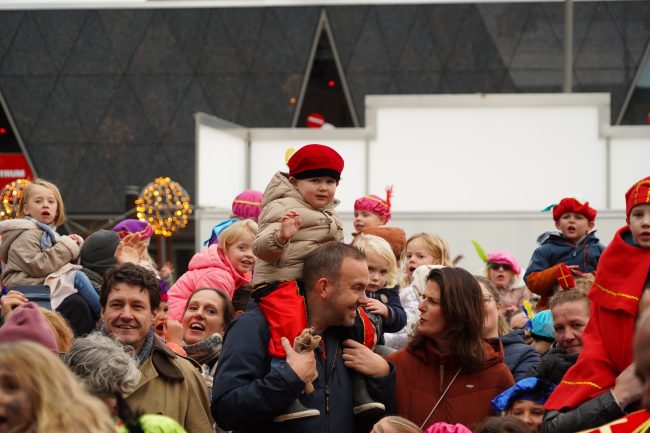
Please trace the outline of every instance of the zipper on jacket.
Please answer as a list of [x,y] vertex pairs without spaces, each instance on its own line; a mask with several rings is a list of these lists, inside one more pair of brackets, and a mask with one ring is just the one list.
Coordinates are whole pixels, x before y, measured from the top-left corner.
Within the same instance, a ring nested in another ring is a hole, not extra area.
[[324,366],[324,374],[325,372],[324,385],[325,396],[326,422],[325,431],[329,433],[329,418],[331,407],[330,398],[329,381],[335,369],[338,356],[339,347],[339,343],[337,340],[334,356],[332,357],[330,366],[328,366],[326,354],[325,340],[324,336],[322,340],[322,345],[320,348],[322,351],[321,361],[323,362]]

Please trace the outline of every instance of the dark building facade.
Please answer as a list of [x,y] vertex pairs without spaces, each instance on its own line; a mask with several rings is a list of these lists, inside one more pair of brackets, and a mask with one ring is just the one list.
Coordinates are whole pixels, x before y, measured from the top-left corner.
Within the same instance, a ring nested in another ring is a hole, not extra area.
[[[60,185],[69,214],[124,212],[125,185],[144,185],[158,176],[169,176],[194,193],[194,113],[202,111],[248,127],[291,127],[310,61],[321,13],[324,9],[357,122],[364,124],[364,96],[370,94],[403,94],[561,92],[563,83],[564,6],[561,2],[535,3],[210,9],[34,11],[0,11],[0,91],[39,175]],[[650,2],[640,1],[576,2],[574,8],[574,92],[611,92],[613,122],[618,118],[647,50],[650,33]],[[215,170],[228,161],[226,154],[223,161],[215,161]]]

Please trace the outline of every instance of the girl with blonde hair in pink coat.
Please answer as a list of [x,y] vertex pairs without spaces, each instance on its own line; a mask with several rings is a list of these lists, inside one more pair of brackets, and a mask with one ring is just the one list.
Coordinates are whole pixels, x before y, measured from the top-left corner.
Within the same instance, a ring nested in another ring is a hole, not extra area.
[[251,282],[255,259],[253,252],[253,244],[257,231],[257,223],[251,220],[243,220],[235,223],[226,229],[220,234],[218,244],[214,244],[196,253],[190,262],[188,269],[169,290],[169,315],[172,319],[180,321],[182,317],[186,303],[192,293],[199,288],[215,288],[226,293],[231,300],[236,289]]

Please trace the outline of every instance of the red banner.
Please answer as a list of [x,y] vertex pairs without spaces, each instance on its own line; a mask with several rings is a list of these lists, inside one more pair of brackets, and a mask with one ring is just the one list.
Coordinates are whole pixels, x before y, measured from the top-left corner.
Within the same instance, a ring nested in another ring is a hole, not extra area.
[[0,154],[0,188],[4,187],[7,184],[17,179],[31,179],[33,176],[32,172],[26,159],[22,153],[8,153],[6,154]]

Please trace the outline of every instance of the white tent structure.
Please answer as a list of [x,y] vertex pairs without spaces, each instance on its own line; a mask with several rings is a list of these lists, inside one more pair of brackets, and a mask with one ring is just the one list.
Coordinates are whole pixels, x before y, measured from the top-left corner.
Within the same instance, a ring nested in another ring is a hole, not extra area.
[[476,239],[486,250],[503,249],[510,250],[525,267],[535,247],[538,234],[554,228],[551,215],[539,211],[566,196],[587,200],[599,211],[596,226],[602,242],[608,243],[616,229],[624,224],[624,193],[633,182],[650,174],[650,126],[610,126],[610,99],[608,94],[504,94],[367,96],[366,101],[366,128],[317,129],[247,128],[200,113],[196,115],[196,248],[208,237],[213,224],[228,216],[233,198],[245,188],[263,190],[275,171],[286,170],[285,155],[287,150],[311,143],[321,143],[335,148],[344,158],[345,166],[337,196],[342,202],[338,209],[349,235],[352,230],[353,204],[355,199],[367,193],[382,195],[387,185],[394,184],[393,219],[390,224],[404,228],[408,235],[421,231],[429,231],[440,235],[449,242],[453,256],[464,255],[460,265],[476,271],[482,265],[469,240]]

